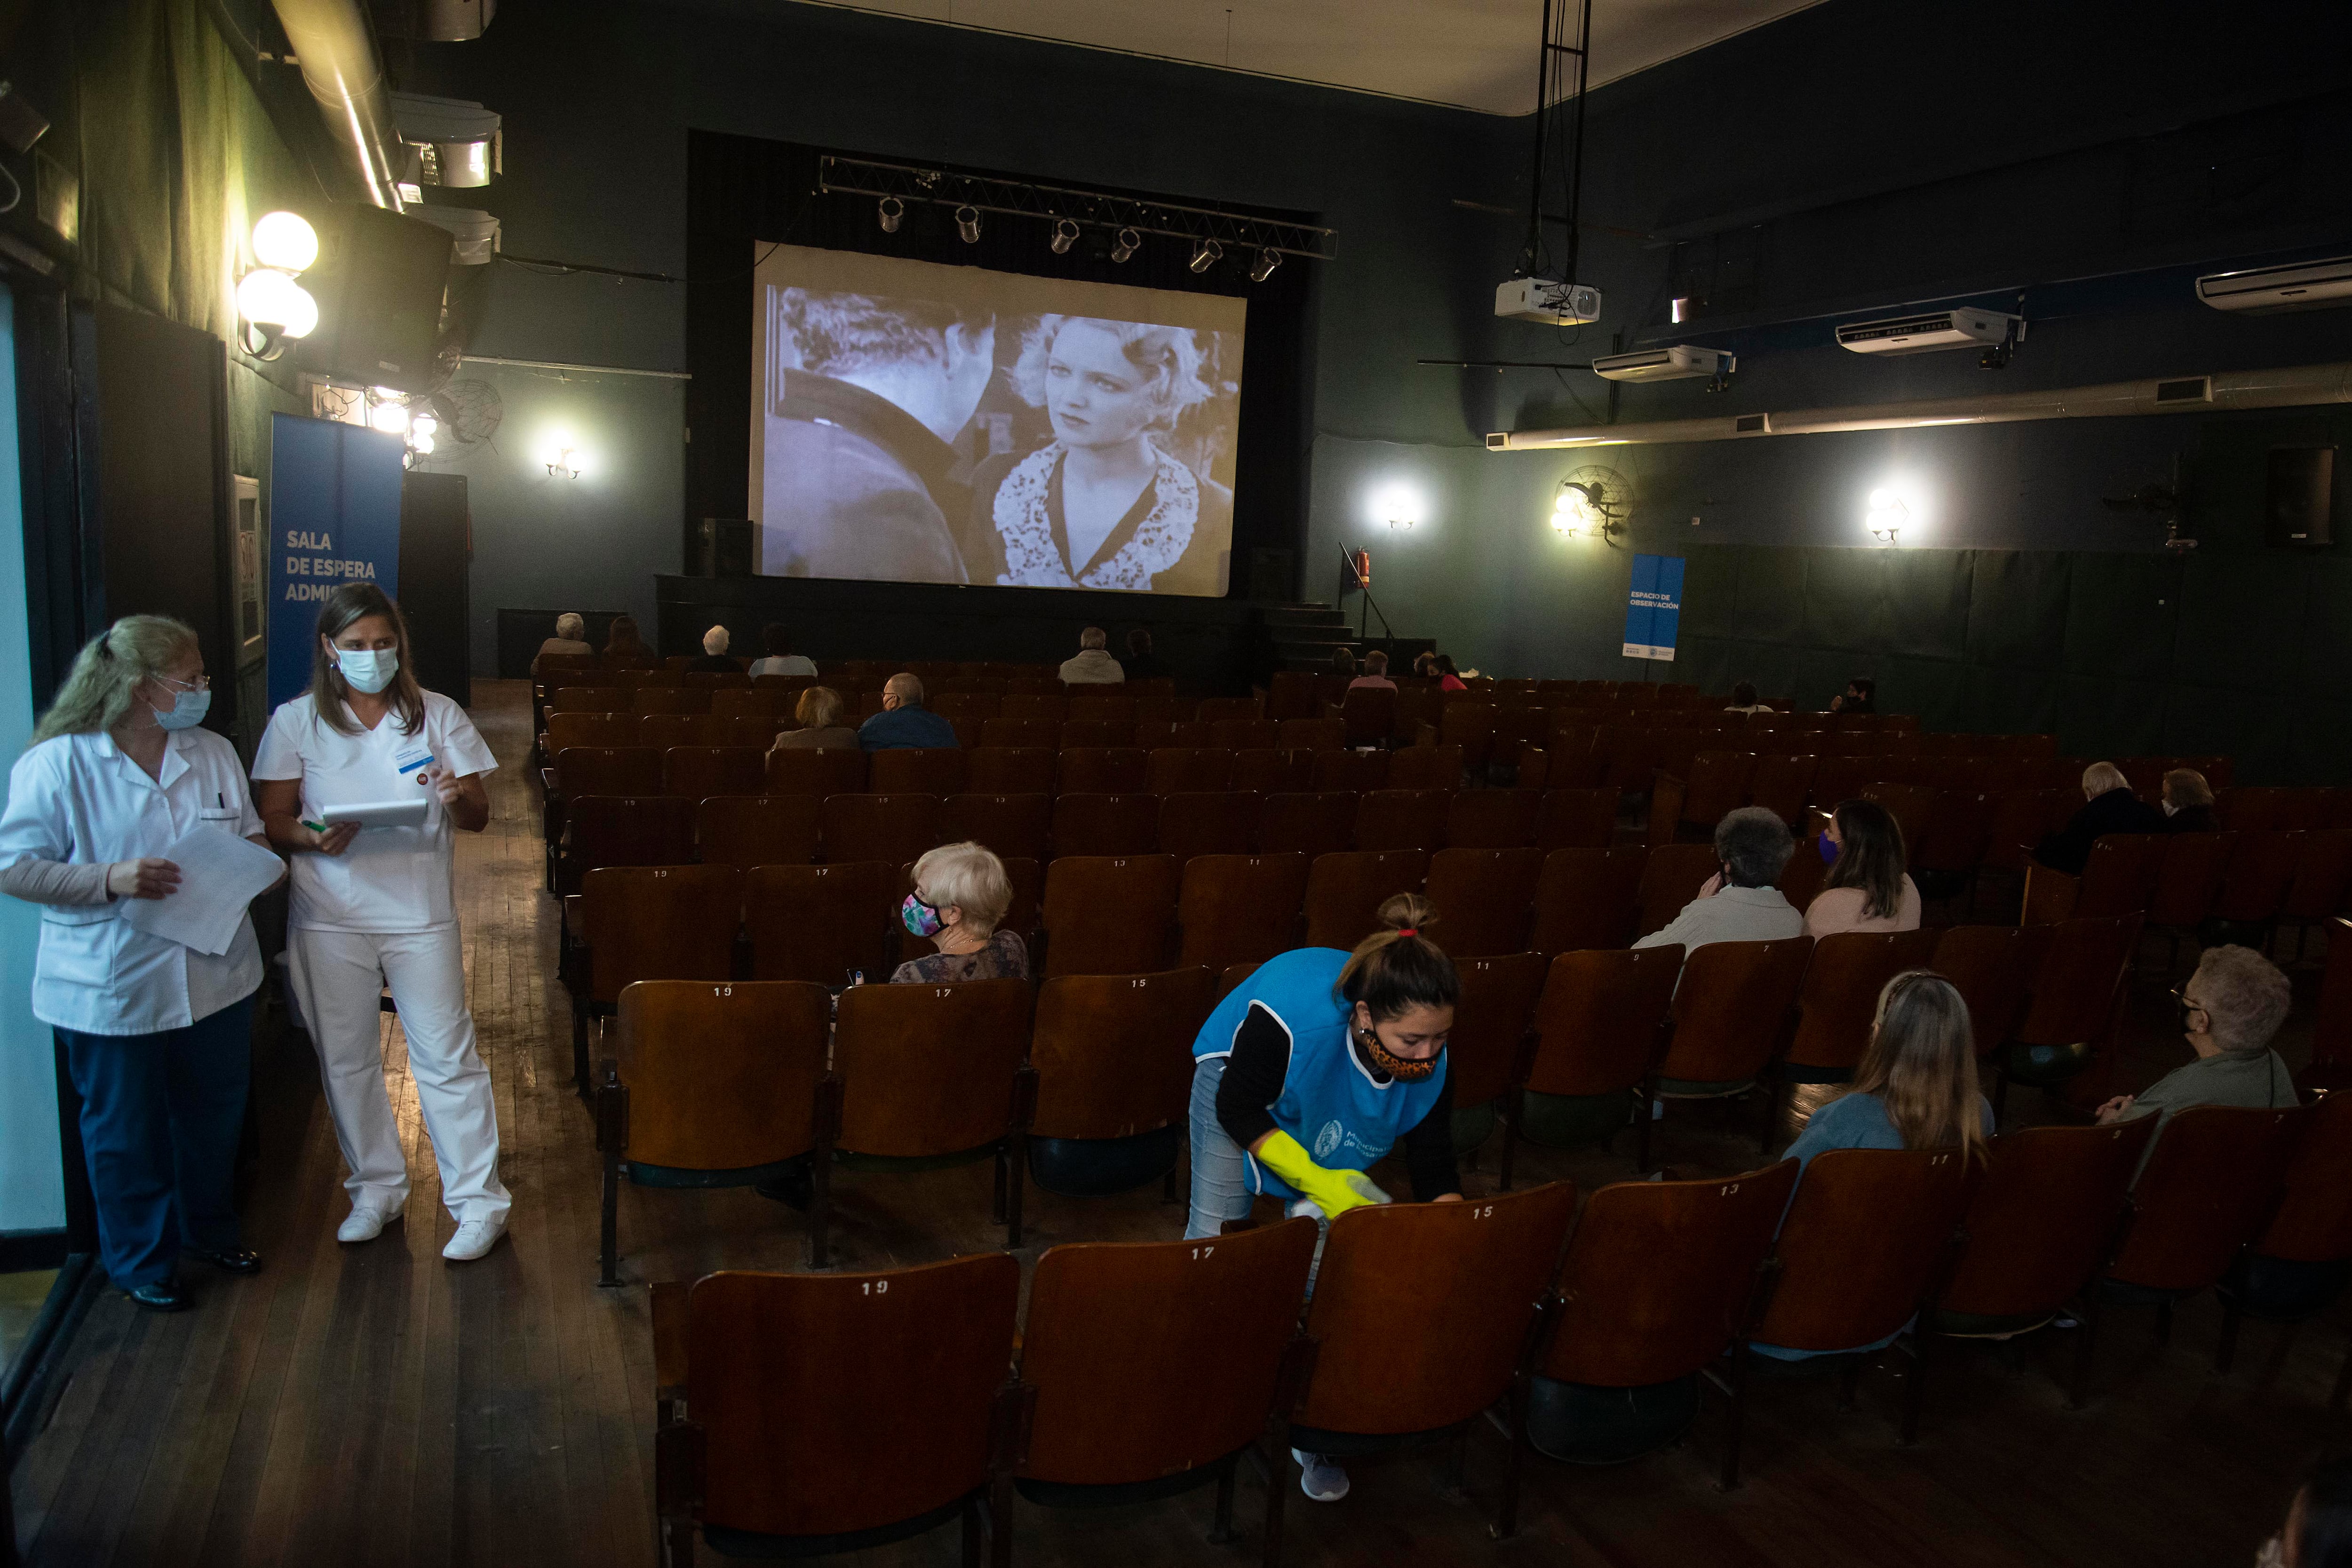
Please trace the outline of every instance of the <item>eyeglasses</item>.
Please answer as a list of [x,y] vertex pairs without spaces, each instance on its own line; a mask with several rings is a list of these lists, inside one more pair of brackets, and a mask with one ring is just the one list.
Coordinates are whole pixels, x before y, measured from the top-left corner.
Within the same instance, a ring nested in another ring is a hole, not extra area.
[[2169,994],[2176,1002],[2183,1028],[2187,1028],[2189,1016],[2193,1013],[2206,1013],[2210,1019],[2210,1010],[2203,1005],[2186,996],[2185,988],[2173,988]]
[[191,690],[208,690],[210,683],[208,676],[201,674],[190,680],[184,680],[159,674],[152,678],[160,683],[170,687],[182,688]]

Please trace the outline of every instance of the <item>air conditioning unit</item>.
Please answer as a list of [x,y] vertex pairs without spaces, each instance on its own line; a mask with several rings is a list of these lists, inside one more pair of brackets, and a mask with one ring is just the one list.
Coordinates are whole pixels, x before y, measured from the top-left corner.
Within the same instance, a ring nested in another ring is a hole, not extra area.
[[1496,287],[1495,312],[1498,317],[1561,325],[1575,325],[1598,321],[1601,311],[1601,293],[1596,287],[1531,278],[1515,278]]
[[1655,349],[1597,357],[1591,363],[1594,373],[1606,380],[1643,383],[1728,375],[1736,370],[1736,356],[1727,353],[1690,344],[1676,344]]
[[1852,323],[1836,328],[1836,339],[1841,347],[1861,353],[1896,355],[1968,347],[1999,345],[2013,337],[2020,342],[2025,337],[2027,324],[2022,317],[1974,308],[1962,308]]
[[2202,276],[2195,280],[2198,298],[2217,310],[2253,314],[2275,313],[2352,304],[2352,257],[2348,257]]

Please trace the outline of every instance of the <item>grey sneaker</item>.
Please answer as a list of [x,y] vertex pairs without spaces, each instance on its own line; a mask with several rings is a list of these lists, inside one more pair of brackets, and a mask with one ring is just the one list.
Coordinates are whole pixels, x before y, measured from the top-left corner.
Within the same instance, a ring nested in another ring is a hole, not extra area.
[[1349,1479],[1345,1468],[1327,1456],[1308,1453],[1294,1448],[1290,1453],[1302,1468],[1301,1489],[1309,1500],[1320,1502],[1336,1502],[1344,1499],[1349,1490]]

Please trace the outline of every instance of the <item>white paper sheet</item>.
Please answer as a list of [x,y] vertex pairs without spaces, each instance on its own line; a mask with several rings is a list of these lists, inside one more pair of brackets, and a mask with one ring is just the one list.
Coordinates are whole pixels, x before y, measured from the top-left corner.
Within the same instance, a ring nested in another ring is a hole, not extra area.
[[322,808],[320,820],[331,826],[344,822],[357,823],[362,828],[401,826],[412,827],[423,826],[428,815],[429,798],[421,791],[414,796],[391,801],[332,805]]
[[173,843],[159,857],[176,863],[183,877],[178,890],[162,900],[123,899],[121,918],[136,929],[215,956],[226,952],[252,900],[277,881],[285,866],[275,853],[219,827],[203,823]]

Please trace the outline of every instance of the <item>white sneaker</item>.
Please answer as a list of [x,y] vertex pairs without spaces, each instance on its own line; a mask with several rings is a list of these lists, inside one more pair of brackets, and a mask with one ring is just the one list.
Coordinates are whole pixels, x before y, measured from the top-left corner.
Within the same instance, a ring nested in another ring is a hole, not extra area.
[[455,1261],[474,1261],[487,1255],[505,1233],[506,1222],[501,1218],[497,1220],[470,1220],[460,1223],[455,1234],[443,1250],[444,1258]]
[[1307,1453],[1295,1448],[1290,1453],[1302,1468],[1301,1489],[1309,1500],[1320,1502],[1337,1502],[1348,1496],[1350,1479],[1343,1467],[1323,1455]]
[[385,1210],[363,1204],[355,1204],[346,1220],[338,1228],[337,1238],[340,1242],[349,1244],[366,1242],[378,1237],[388,1224],[401,1220],[403,1209]]

